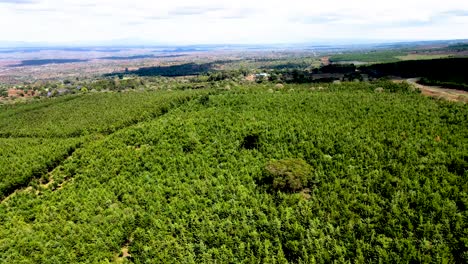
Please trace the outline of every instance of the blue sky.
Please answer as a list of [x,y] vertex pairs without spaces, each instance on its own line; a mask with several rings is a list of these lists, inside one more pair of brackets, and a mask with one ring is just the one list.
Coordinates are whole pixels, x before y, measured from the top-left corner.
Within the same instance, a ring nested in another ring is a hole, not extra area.
[[333,0],[271,0],[267,1],[241,0],[230,1],[218,0],[202,0],[194,1],[182,0],[160,1],[136,0],[83,0],[79,1],[63,0],[0,0],[0,41],[44,42],[62,44],[104,43],[113,40],[124,40],[128,42],[162,44],[223,44],[298,43],[331,40],[351,41],[356,40],[396,40],[468,39],[468,1],[452,0],[439,1],[429,0],[355,1]]

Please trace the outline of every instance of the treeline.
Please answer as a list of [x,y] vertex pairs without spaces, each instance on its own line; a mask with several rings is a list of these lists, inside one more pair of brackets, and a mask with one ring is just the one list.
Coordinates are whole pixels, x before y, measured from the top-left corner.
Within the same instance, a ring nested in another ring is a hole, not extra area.
[[38,66],[42,65],[55,64],[74,63],[79,62],[86,62],[89,60],[77,59],[41,59],[39,60],[24,60],[20,62],[22,63],[15,65],[10,66],[13,67],[32,66]]
[[111,60],[134,60],[138,59],[155,58],[174,58],[186,56],[182,54],[166,55],[160,55],[146,54],[148,55],[143,55],[125,56],[114,56],[102,57],[98,59]]
[[[304,62],[287,62],[287,63],[275,65],[265,66],[260,67],[260,69],[271,69],[276,70],[293,69],[304,69],[311,66],[309,65],[311,64]],[[275,60],[270,60],[273,61]]]
[[424,77],[419,80],[418,83],[425,85],[435,86],[439,86],[447,88],[459,89],[463,90],[468,91],[468,84],[466,83],[451,82],[435,80],[436,79],[426,78]]
[[442,49],[453,52],[461,52],[468,51],[468,43],[459,43],[457,44],[451,45],[446,48],[442,48]]
[[467,90],[468,80],[468,58],[448,58],[444,59],[424,60],[405,61],[382,64],[375,64],[373,65],[360,67],[360,70],[373,76],[379,77],[391,75],[405,77],[403,78],[424,77],[423,82],[429,84],[434,84],[459,88]]
[[250,72],[249,70],[244,68],[239,68],[241,69],[235,70],[212,71],[200,75],[195,79],[192,81],[205,82],[215,82],[227,80],[238,80],[248,75]]
[[337,80],[353,80],[357,79],[362,80],[362,76],[356,71],[356,66],[352,64],[336,64],[324,66],[319,68],[307,69],[307,66],[303,67],[298,64],[285,64],[278,67],[274,66],[271,68],[264,68],[262,72],[258,70],[254,71],[243,68],[236,70],[225,70],[213,71],[203,74],[192,80],[196,82],[215,82],[227,80],[239,81],[243,78],[250,74],[254,74],[256,82],[279,82],[295,84],[309,83],[330,82]]
[[117,78],[107,78],[99,79],[95,81],[89,83],[82,87],[88,88],[86,89],[90,90],[94,90],[98,91],[105,90],[117,91],[131,89],[135,89],[137,88],[145,85],[145,80],[141,78],[121,78],[115,77]]
[[319,68],[309,69],[289,69],[274,70],[269,72],[270,76],[268,78],[269,81],[277,82],[292,83],[309,83],[330,82],[338,80],[351,80],[357,79],[362,80],[361,74],[356,73],[356,66],[352,64],[330,64]]
[[146,67],[131,71],[127,71],[118,73],[111,73],[104,76],[111,76],[127,74],[135,75],[140,76],[161,76],[172,77],[183,76],[196,75],[208,72],[214,67],[212,63],[199,64],[193,63],[186,63],[188,64],[174,65],[170,66],[166,66]]

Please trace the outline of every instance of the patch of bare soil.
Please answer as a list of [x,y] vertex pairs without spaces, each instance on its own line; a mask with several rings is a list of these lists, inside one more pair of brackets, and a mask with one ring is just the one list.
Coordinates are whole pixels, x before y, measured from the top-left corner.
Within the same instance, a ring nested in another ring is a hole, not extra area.
[[40,186],[45,189],[47,189],[54,183],[54,179],[52,177],[50,173],[49,174],[48,173],[49,177],[47,181],[48,182],[43,183],[41,182]]
[[306,189],[303,189],[300,193],[303,199],[304,198],[306,200],[310,200],[311,196],[311,190],[308,188],[304,188]]
[[248,81],[254,82],[255,80],[255,75],[253,74],[249,74],[251,75],[248,75],[244,78]]
[[[39,189],[37,186],[33,188],[32,186],[28,186],[24,188],[21,188],[16,190],[12,193],[1,200],[0,204],[1,203],[7,202],[9,199],[18,193],[28,192],[32,192],[35,191],[35,194],[38,195],[41,193],[41,190],[48,189],[52,189],[52,191],[61,190],[65,184],[73,180],[74,179],[67,176],[58,185],[54,187],[54,183],[56,182],[53,177],[54,173],[55,173],[61,169],[61,166],[58,166],[49,172],[43,177],[39,179],[34,179],[30,182],[34,181],[38,183]],[[71,157],[70,155],[66,160],[70,159]]]
[[132,258],[131,254],[129,252],[129,246],[132,241],[132,239],[129,239],[122,247],[120,253],[114,255],[114,263],[124,263],[126,259],[127,260]]
[[[61,190],[65,184],[71,180],[73,179],[65,178],[63,181],[54,188],[53,187],[52,191]],[[50,178],[50,179],[47,183],[39,185],[44,189],[50,189],[53,185],[55,181],[53,178]],[[41,192],[39,191],[38,191],[39,193]]]
[[131,256],[129,253],[129,249],[127,245],[125,248],[124,246],[121,250],[122,254],[122,258],[126,258]]
[[19,189],[15,191],[9,195],[4,198],[3,199],[0,203],[3,203],[8,201],[9,200],[15,195],[19,192],[31,192],[33,191],[33,187],[29,186],[23,189]]

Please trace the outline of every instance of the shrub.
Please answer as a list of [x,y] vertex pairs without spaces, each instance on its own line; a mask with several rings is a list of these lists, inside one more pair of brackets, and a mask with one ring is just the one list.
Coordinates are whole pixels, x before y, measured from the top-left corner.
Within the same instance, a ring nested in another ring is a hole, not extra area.
[[267,175],[267,179],[271,184],[272,188],[275,190],[279,190],[289,192],[296,192],[301,190],[306,187],[309,181],[312,171],[312,167],[303,160],[301,159],[284,159],[282,160],[274,160],[267,163],[265,170]]
[[414,92],[418,93],[419,91],[414,88],[410,83],[406,82],[397,83],[389,80],[384,79],[380,79],[380,80],[374,82],[375,87],[376,87],[375,91],[380,88],[391,93],[414,93]]
[[380,87],[376,88],[374,91],[377,93],[383,93],[384,92],[384,88]]

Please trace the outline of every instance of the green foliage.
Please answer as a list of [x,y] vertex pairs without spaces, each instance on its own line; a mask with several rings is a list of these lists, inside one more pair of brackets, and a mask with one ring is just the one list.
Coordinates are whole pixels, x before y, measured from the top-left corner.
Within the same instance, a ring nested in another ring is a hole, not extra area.
[[[200,96],[193,91],[155,92],[154,96],[162,96],[160,100],[152,99],[153,93],[135,100],[133,93],[121,93],[122,99],[115,95],[106,97],[118,104],[126,99],[135,102],[120,113],[127,119],[135,118],[131,108],[147,100],[152,100],[148,108],[158,108],[173,100],[186,97],[199,100],[187,100],[157,115],[99,138],[79,148],[52,173],[53,179],[63,179],[62,187],[54,190],[33,186],[34,191],[18,193],[0,205],[0,259],[6,263],[95,263],[111,261],[127,245],[134,263],[315,263],[410,263],[466,263],[468,256],[466,240],[468,236],[468,186],[466,170],[468,147],[468,106],[429,99],[415,93],[399,92],[375,93],[376,84],[363,83],[325,84],[322,90],[312,90],[310,85],[287,84],[287,89],[269,92],[274,84],[254,85]],[[310,189],[309,198],[303,199],[304,193],[286,192],[269,192],[256,182],[265,172],[265,165],[274,160],[281,162],[271,164],[300,176],[300,183]],[[56,100],[46,108],[60,111],[71,108],[80,113],[90,106],[85,101],[95,102],[91,96],[66,101]],[[11,110],[20,116],[40,110],[54,117],[40,102],[0,112],[0,121],[7,119],[12,123]],[[63,131],[74,131],[76,122],[83,124],[89,115],[76,115],[74,119],[58,124]],[[98,112],[105,117],[115,110],[110,102]],[[47,134],[39,129],[60,131],[50,125],[36,127],[36,134]],[[247,136],[255,138],[253,147],[246,147]],[[98,131],[103,122],[88,126],[91,131]]]
[[105,93],[76,95],[44,100],[34,104],[23,104],[11,106],[0,112],[0,136],[26,136],[59,137],[79,136],[86,135],[90,132],[110,133],[143,120],[158,116],[164,113],[170,108],[183,103],[204,92],[197,91],[177,92],[160,92]]
[[372,83],[374,86],[382,88],[384,92],[399,93],[420,93],[420,90],[415,89],[410,83],[406,82],[397,83],[389,80],[384,79],[380,79],[373,82]]
[[19,187],[28,185],[32,178],[39,178],[46,174],[51,169],[55,167],[62,161],[68,157],[79,146],[83,140],[78,138],[74,139],[34,139],[24,138],[20,139],[8,138],[0,138],[0,199],[2,199]]
[[[236,71],[233,70],[229,71],[223,71],[211,72],[205,75],[207,76],[206,81],[213,82],[227,80],[234,80],[239,79],[246,76],[248,72],[240,70]],[[203,80],[204,76],[203,78],[202,76],[200,80]]]
[[245,69],[257,69],[257,71],[264,71],[269,69],[278,70],[287,70],[298,69],[303,70],[320,66],[320,59],[317,57],[306,57],[311,55],[309,54],[289,54],[286,56],[280,56],[279,54],[277,58],[248,58],[244,60],[235,60],[223,63],[222,68],[226,70],[242,71],[247,74],[249,71]]
[[[123,79],[115,77],[116,78],[105,78],[99,79],[87,84],[90,88],[90,89],[98,91],[106,90],[115,91],[119,91],[131,89],[131,90],[136,89],[140,87],[143,87],[145,83],[142,79],[138,78],[129,78]],[[80,89],[83,90],[83,88]],[[123,76],[118,76],[121,77]]]
[[[136,70],[130,71],[125,71],[125,74],[130,74],[138,76],[168,76],[172,77],[179,76],[183,76],[196,75],[209,72],[213,68],[213,63],[198,64],[194,63],[189,63],[185,64],[167,66],[145,67]],[[116,73],[106,75],[108,76],[112,76],[116,75]]]
[[417,82],[424,85],[439,86],[446,88],[450,88],[468,91],[468,83],[464,82],[458,82],[442,81],[430,78],[422,78]]
[[272,181],[272,186],[274,190],[280,190],[289,192],[289,191],[293,192],[301,190],[307,186],[312,172],[312,167],[303,160],[301,159],[285,159],[281,160],[276,160],[268,162],[265,168],[265,172],[267,173],[267,178]]

